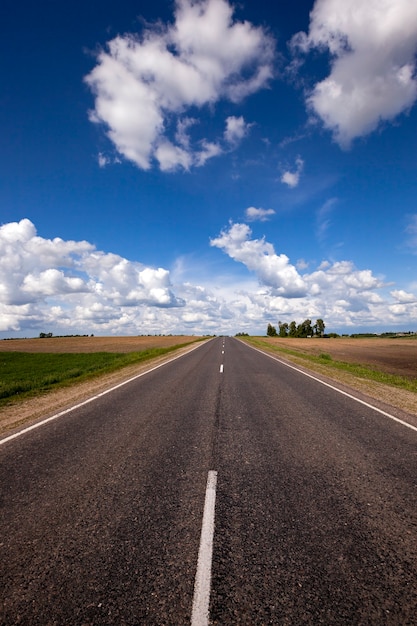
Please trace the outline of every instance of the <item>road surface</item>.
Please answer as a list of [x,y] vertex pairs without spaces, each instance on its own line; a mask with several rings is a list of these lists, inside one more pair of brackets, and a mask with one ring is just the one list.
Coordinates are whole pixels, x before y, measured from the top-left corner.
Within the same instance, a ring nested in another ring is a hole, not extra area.
[[0,445],[1,534],[0,539],[0,624],[48,626],[173,625],[382,625],[403,626],[417,624],[417,432],[231,338],[215,338],[190,353],[64,415]]

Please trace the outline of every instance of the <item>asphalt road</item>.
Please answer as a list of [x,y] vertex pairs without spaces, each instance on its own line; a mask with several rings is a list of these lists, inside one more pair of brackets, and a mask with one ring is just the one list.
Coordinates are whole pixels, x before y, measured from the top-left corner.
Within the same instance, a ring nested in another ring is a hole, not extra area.
[[[195,582],[199,549],[206,547],[204,582],[209,585],[209,623],[221,625],[417,625],[417,432],[297,372],[231,338],[215,338],[186,355],[90,403],[1,445],[0,452],[1,527],[0,532],[0,624],[7,625],[51,626],[190,625],[198,587]],[[207,493],[211,493],[215,514],[211,532],[212,554],[202,538],[202,523],[207,511]],[[205,626],[204,610],[194,615],[193,626]],[[209,477],[216,478],[216,488],[206,489]]]

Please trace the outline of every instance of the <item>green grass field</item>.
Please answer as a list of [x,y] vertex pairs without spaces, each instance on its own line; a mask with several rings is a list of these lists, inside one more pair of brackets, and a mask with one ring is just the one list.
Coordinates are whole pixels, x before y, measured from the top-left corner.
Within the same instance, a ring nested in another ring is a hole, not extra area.
[[164,348],[153,348],[137,352],[123,353],[98,352],[94,353],[38,353],[16,352],[4,352],[0,354],[0,406],[22,398],[34,396],[44,392],[90,378],[102,374],[111,372],[126,366],[139,363],[173,351],[187,344],[181,344]]

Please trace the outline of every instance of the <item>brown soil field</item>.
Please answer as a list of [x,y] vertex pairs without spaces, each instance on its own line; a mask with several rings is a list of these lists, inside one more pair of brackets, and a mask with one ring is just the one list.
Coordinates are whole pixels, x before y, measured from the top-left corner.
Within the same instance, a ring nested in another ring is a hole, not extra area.
[[37,353],[79,353],[102,352],[114,352],[123,353],[140,351],[160,347],[164,348],[182,344],[187,344],[195,341],[199,338],[195,336],[126,336],[112,337],[61,337],[7,340],[0,341],[0,351],[34,352]]
[[417,340],[405,338],[388,338],[384,339],[376,338],[330,338],[326,339],[318,338],[303,339],[293,338],[267,338],[269,343],[289,349],[315,355],[328,354],[335,360],[351,363],[367,365],[383,372],[413,379],[417,379]]

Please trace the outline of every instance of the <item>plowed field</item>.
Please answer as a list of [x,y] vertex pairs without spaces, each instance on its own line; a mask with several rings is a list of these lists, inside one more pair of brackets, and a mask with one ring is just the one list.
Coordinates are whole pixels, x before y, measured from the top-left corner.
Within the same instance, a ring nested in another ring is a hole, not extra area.
[[121,353],[134,352],[155,348],[164,348],[176,345],[189,343],[196,341],[197,337],[193,336],[123,336],[119,337],[64,337],[6,340],[0,341],[0,351],[8,351],[50,353],[78,353],[101,352],[117,352]]
[[292,350],[316,355],[327,354],[331,356],[333,360],[366,365],[381,371],[409,378],[417,378],[417,340],[405,338],[388,338],[384,339],[376,338],[346,338],[324,339],[313,338],[309,339],[285,338],[268,338],[268,342]]

